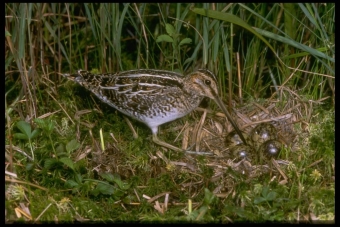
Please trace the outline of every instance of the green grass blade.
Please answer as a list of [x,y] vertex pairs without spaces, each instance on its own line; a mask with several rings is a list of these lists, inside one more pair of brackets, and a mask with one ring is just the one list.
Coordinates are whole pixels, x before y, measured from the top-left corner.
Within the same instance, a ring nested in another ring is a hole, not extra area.
[[95,27],[94,23],[92,19],[94,17],[90,16],[92,15],[90,10],[89,7],[90,4],[89,3],[85,3],[84,5],[88,20],[90,24],[91,29],[93,33],[95,39],[98,39],[97,33]]
[[327,59],[328,60],[332,62],[335,62],[335,59],[321,52],[316,49],[311,48],[294,40],[272,33],[268,31],[257,28],[254,28],[257,32],[265,36],[287,44],[295,47],[302,50],[307,52],[311,54],[312,55]]
[[232,23],[240,26],[246,29],[255,35],[265,43],[273,52],[274,53],[276,53],[274,49],[268,41],[260,34],[255,30],[248,24],[240,18],[234,15],[228,13],[224,13],[216,11],[199,8],[194,8],[193,11],[194,12],[197,14],[204,16],[210,17],[216,19]]
[[285,11],[284,16],[284,24],[285,32],[290,38],[295,39],[296,33],[296,27],[293,25],[295,25],[294,20],[296,17],[296,10],[295,12],[296,7],[294,3],[285,3],[284,6]]
[[26,34],[25,36],[27,24],[26,22],[27,8],[27,4],[25,3],[21,3],[19,7],[19,13],[20,11],[19,18],[19,28],[18,51],[18,55],[19,59],[23,58],[25,56],[26,38]]

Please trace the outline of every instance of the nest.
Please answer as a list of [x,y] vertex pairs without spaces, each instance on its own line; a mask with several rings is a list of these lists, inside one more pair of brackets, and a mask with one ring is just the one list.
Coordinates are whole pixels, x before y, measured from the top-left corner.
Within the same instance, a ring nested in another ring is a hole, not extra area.
[[[289,181],[282,167],[286,167],[291,160],[274,159],[268,160],[264,163],[253,163],[245,159],[238,160],[231,154],[230,149],[225,142],[225,137],[234,129],[223,113],[217,112],[217,113],[207,109],[199,108],[190,116],[195,120],[188,122],[183,126],[176,127],[176,122],[170,123],[168,128],[175,129],[180,132],[177,139],[182,141],[182,148],[186,150],[196,151],[202,154],[208,152],[214,155],[205,155],[201,158],[194,154],[170,156],[164,152],[174,152],[161,147],[155,152],[149,152],[151,171],[150,177],[154,177],[162,173],[171,172],[172,177],[181,179],[179,186],[182,190],[188,190],[192,191],[195,187],[198,192],[206,185],[206,176],[203,175],[204,170],[208,168],[214,172],[208,182],[219,182],[213,192],[220,197],[225,197],[234,190],[229,189],[238,182],[238,178],[240,177],[247,181],[261,176],[270,174],[271,178],[277,179],[280,184],[284,184]],[[283,104],[277,99],[271,98],[261,102],[250,102],[240,108],[234,108],[231,113],[234,119],[241,130],[247,134],[260,123],[268,122],[275,126],[279,140],[289,152],[296,152],[298,148],[297,143],[297,134],[294,129],[297,123],[303,128],[306,123],[302,120],[311,115],[312,107],[313,102],[305,102],[295,93],[285,88],[280,94],[287,101]],[[125,152],[119,150],[118,146],[112,145],[102,153],[98,143],[98,152],[92,152],[93,169],[99,172],[108,172],[117,173],[125,179],[136,174],[136,167],[123,163]],[[183,180],[183,173],[188,179]],[[160,132],[165,133],[164,127]],[[165,142],[173,143],[170,140]]]
[[[214,182],[218,181],[218,185],[213,192],[220,197],[224,197],[233,190],[227,190],[238,182],[234,176],[238,174],[240,177],[244,176],[245,181],[260,177],[269,174],[272,179],[277,179],[280,184],[285,184],[289,181],[284,170],[292,160],[274,159],[273,158],[262,163],[252,163],[246,159],[240,160],[234,157],[230,151],[230,147],[226,146],[225,139],[228,134],[233,130],[233,128],[223,113],[215,113],[206,109],[198,108],[202,113],[195,123],[191,124],[186,124],[182,129],[183,135],[182,148],[193,150],[199,152],[209,151],[215,154],[212,156],[205,156],[205,164],[198,163],[193,155],[186,156],[180,160],[168,160],[162,152],[157,152],[157,156],[164,160],[167,164],[168,168],[172,165],[181,171],[187,171],[193,174],[196,178],[206,168],[212,168],[214,173],[209,181]],[[234,108],[232,115],[237,124],[242,131],[248,134],[259,124],[264,122],[273,124],[277,131],[278,138],[288,152],[298,152],[297,134],[295,128],[304,128],[304,124],[308,124],[302,119],[308,119],[312,111],[313,102],[305,102],[299,98],[297,94],[287,89],[280,93],[289,97],[284,99],[288,101],[283,104],[277,99],[271,98],[260,103],[256,102],[250,102],[240,108]],[[187,187],[191,187],[199,185],[201,181],[198,178],[197,181],[191,180],[191,183],[182,184],[183,189]]]

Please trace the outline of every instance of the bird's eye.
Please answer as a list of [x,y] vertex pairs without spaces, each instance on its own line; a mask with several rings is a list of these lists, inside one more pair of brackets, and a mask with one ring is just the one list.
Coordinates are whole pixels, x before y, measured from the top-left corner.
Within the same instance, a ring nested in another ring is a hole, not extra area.
[[204,81],[206,85],[210,85],[211,83],[211,81],[210,80],[206,80]]

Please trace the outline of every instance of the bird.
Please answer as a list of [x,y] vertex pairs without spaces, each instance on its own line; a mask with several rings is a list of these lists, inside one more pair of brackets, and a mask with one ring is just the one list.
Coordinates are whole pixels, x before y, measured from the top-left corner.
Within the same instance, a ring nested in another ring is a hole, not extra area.
[[184,150],[159,139],[157,135],[159,126],[163,124],[185,116],[198,107],[205,96],[214,100],[227,117],[237,133],[245,144],[247,143],[235,121],[234,121],[219,97],[217,80],[215,75],[207,69],[199,69],[184,76],[182,74],[171,71],[155,69],[138,69],[112,73],[98,74],[94,74],[88,71],[79,69],[76,74],[63,74],[63,76],[77,83],[91,92],[103,102],[114,108],[124,114],[147,125],[151,129],[153,142],[159,145],[175,151],[183,152]]

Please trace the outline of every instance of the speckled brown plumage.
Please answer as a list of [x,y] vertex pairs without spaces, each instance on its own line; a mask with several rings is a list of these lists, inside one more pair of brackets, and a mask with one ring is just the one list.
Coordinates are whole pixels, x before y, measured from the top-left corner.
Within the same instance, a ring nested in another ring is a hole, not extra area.
[[186,76],[170,71],[147,69],[140,69],[121,72],[113,74],[93,74],[87,71],[80,70],[75,74],[63,74],[67,78],[74,81],[92,92],[102,101],[131,117],[146,124],[152,130],[154,142],[174,150],[181,151],[182,150],[158,139],[157,134],[159,125],[169,122],[182,117],[194,110],[200,103],[204,97],[208,97],[214,100],[226,115],[238,134],[240,134],[241,139],[245,141],[241,133],[236,124],[232,119],[218,95],[218,88],[216,79],[214,74],[208,70],[201,69],[191,73]]

